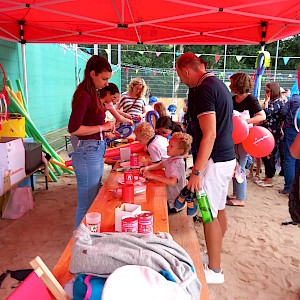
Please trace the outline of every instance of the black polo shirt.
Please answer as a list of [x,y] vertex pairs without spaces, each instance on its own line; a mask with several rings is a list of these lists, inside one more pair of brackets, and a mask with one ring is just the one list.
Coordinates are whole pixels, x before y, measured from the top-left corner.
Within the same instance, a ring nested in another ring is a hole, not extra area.
[[194,141],[198,150],[203,135],[198,119],[199,116],[212,112],[216,114],[216,138],[211,155],[214,162],[222,162],[231,160],[235,158],[234,143],[232,137],[232,131],[233,125],[232,120],[233,106],[231,94],[225,84],[216,77],[206,73],[200,79],[197,86],[189,89],[188,105],[188,109],[195,126],[195,132]]

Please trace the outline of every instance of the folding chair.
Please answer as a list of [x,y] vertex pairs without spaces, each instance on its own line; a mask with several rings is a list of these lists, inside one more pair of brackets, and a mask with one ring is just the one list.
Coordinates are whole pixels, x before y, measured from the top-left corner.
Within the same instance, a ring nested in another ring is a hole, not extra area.
[[47,289],[48,288],[55,298],[59,300],[70,300],[70,298],[56,279],[51,272],[44,263],[38,255],[35,259],[30,262],[30,264],[34,270],[16,289],[6,300],[50,300],[52,299]]

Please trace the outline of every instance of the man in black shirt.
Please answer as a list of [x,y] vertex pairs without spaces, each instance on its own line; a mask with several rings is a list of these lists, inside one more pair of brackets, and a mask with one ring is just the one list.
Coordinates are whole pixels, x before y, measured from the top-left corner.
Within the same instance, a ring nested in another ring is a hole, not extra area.
[[222,240],[226,230],[226,220],[225,207],[228,185],[232,177],[236,163],[235,158],[234,145],[232,137],[232,119],[233,105],[231,95],[224,83],[211,74],[206,72],[206,62],[192,53],[186,53],[181,55],[177,63],[177,72],[181,79],[181,81],[189,87],[188,108],[195,126],[195,132],[194,139],[198,152],[197,158],[192,171],[187,188],[192,191],[199,191],[203,188],[207,196],[214,219],[212,222],[204,223],[204,231],[207,249],[207,254],[203,254],[202,258],[204,263],[206,262],[205,272],[207,283],[224,283],[224,275],[220,263],[220,257]]

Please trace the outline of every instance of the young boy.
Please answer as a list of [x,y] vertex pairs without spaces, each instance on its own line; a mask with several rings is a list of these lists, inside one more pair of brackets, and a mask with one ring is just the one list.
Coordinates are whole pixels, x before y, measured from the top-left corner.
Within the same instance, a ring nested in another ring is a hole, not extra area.
[[140,124],[135,128],[134,133],[140,144],[141,144],[147,147],[147,151],[149,152],[152,163],[156,163],[165,161],[169,156],[167,154],[168,141],[165,137],[157,135],[155,135],[155,132],[151,125],[147,122],[144,122]]
[[[185,170],[184,155],[188,153],[191,147],[192,140],[191,136],[185,133],[179,132],[175,132],[169,141],[169,145],[167,148],[167,153],[170,157],[163,162],[153,165],[141,168],[141,172],[146,178],[155,180],[166,184],[167,191],[167,195],[168,207],[169,213],[175,213],[183,209],[186,206],[183,206],[180,210],[176,209],[174,205],[176,197],[180,194],[180,192],[186,185],[186,175]],[[162,169],[165,168],[165,176],[156,175],[149,171]]]

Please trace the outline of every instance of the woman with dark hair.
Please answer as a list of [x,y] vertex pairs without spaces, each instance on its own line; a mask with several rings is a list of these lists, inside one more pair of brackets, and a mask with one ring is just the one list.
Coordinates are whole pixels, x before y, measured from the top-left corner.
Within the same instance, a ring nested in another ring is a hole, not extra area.
[[[241,113],[247,111],[248,116],[247,123],[251,124],[260,122],[266,119],[265,114],[261,107],[257,98],[250,93],[253,87],[253,83],[249,75],[245,73],[235,73],[230,78],[231,82],[230,86],[231,92],[237,94],[232,97],[233,101],[233,109]],[[229,196],[226,204],[232,206],[244,206],[244,201],[246,198],[246,190],[247,186],[245,165],[246,166],[248,154],[244,149],[241,143],[235,145],[236,158],[240,165],[242,171],[244,175],[244,181],[239,184],[235,178],[233,178],[233,195]]]
[[169,116],[163,116],[159,118],[156,123],[156,127],[155,127],[157,131],[160,135],[164,135],[168,136],[173,134],[175,132],[181,132],[183,131],[181,126],[173,121],[172,120]]
[[84,79],[78,86],[73,96],[72,109],[68,127],[70,134],[78,136],[79,141],[72,157],[72,163],[75,173],[77,181],[77,207],[75,221],[75,229],[78,227],[99,191],[104,164],[103,156],[105,152],[106,146],[104,139],[104,132],[114,132],[115,127],[113,122],[105,122],[105,112],[101,105],[99,91],[108,85],[108,81],[111,76],[112,72],[111,66],[105,58],[94,54],[88,61],[84,73]]
[[275,141],[275,145],[273,151],[266,157],[262,157],[265,167],[265,177],[263,180],[255,182],[259,185],[266,187],[273,187],[273,178],[275,174],[276,170],[275,166],[276,164],[276,155],[279,145],[281,134],[281,128],[282,122],[280,114],[282,109],[284,105],[281,96],[280,87],[278,83],[274,82],[271,82],[266,85],[265,90],[264,110],[266,114],[266,119],[261,125],[269,130],[273,134]]

